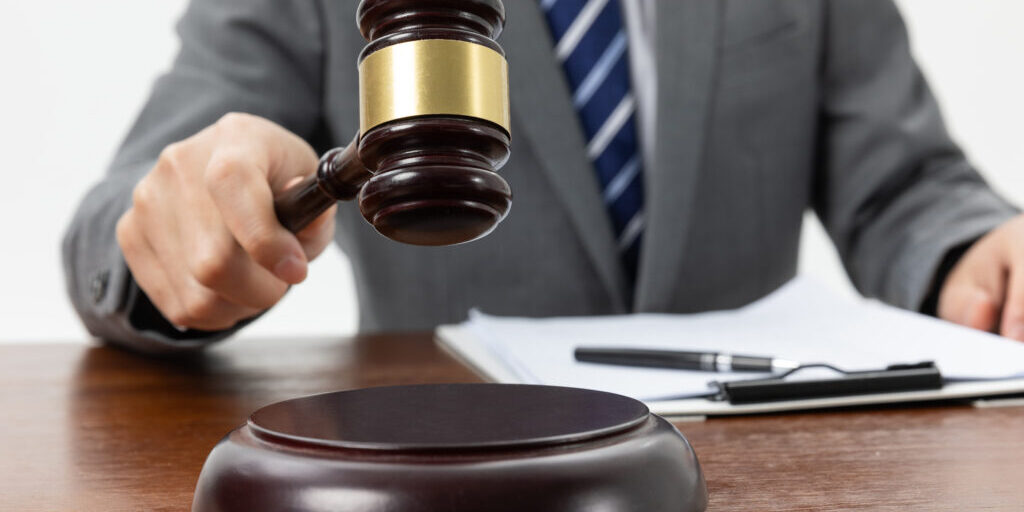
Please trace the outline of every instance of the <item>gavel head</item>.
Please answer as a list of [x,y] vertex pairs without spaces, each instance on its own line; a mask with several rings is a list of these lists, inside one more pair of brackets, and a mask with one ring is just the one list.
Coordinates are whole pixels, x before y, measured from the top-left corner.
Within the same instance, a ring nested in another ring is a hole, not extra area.
[[504,24],[504,8],[500,0],[362,0],[357,17],[362,34],[370,41],[360,56],[360,118],[359,158],[373,175],[358,194],[361,214],[382,234],[398,241],[419,245],[449,245],[470,241],[486,235],[504,218],[511,204],[511,189],[496,172],[509,158],[510,136],[507,66],[502,48],[495,41]]

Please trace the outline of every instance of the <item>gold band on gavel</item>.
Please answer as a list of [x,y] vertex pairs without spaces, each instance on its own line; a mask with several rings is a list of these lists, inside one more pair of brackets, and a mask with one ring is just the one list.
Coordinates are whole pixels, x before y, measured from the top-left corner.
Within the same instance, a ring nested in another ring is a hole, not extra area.
[[379,125],[394,120],[423,115],[458,115],[478,118],[497,124],[510,133],[507,62],[502,55],[488,47],[463,41],[435,39],[409,41],[386,47],[367,56],[359,65],[360,89],[360,129],[362,134]]

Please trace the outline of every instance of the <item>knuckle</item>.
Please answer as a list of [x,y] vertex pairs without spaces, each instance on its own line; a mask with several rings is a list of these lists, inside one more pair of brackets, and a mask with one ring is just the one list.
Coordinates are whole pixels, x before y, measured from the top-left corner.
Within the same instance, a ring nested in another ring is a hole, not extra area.
[[136,243],[136,232],[132,218],[133,212],[130,208],[118,221],[115,227],[115,237],[126,258],[135,253]]
[[223,115],[217,122],[218,129],[229,131],[239,130],[252,123],[254,117],[250,114],[239,112],[230,112]]
[[151,180],[144,178],[133,188],[132,196],[133,208],[142,211],[149,209],[153,205],[155,197]]
[[233,249],[227,244],[217,241],[207,241],[199,247],[194,258],[190,262],[190,269],[195,279],[201,284],[210,288],[216,288],[230,278],[231,267]]
[[119,244],[124,245],[124,242],[130,237],[131,223],[130,216],[133,215],[132,209],[128,209],[118,220],[115,226],[115,235]]
[[221,156],[210,162],[204,175],[205,184],[209,190],[220,189],[230,186],[238,177],[243,167],[237,158],[228,156]]
[[175,142],[164,147],[158,157],[154,170],[160,173],[169,172],[173,172],[180,168],[183,160],[184,154],[187,150],[184,142]]

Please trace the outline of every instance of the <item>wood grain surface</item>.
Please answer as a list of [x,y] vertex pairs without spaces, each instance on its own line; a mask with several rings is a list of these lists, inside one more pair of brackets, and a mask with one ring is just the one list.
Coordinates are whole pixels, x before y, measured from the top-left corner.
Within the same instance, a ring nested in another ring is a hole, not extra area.
[[[0,346],[0,511],[175,511],[188,510],[197,476],[209,450],[258,407],[275,401],[313,393],[377,385],[478,381],[474,374],[437,348],[428,334],[395,334],[336,339],[233,340],[197,356],[170,360],[149,359],[110,348],[69,345]],[[1024,510],[1024,407],[976,408],[961,405],[822,412],[680,422],[676,424],[691,441],[705,469],[713,511],[805,510]]]

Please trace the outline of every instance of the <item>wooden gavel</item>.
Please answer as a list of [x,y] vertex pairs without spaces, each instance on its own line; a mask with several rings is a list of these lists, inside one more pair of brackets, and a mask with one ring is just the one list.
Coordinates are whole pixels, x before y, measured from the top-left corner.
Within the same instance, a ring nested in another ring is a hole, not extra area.
[[494,41],[504,27],[505,13],[501,0],[362,0],[357,13],[359,29],[369,42],[359,57],[360,107],[360,132],[347,147],[330,150],[322,156],[315,173],[275,198],[275,210],[282,225],[294,232],[300,230],[338,201],[358,198],[361,214],[378,232],[393,240],[416,245],[449,245],[472,241],[489,233],[505,217],[512,203],[509,184],[495,172],[506,163],[510,152],[510,125],[507,65],[502,48]]

